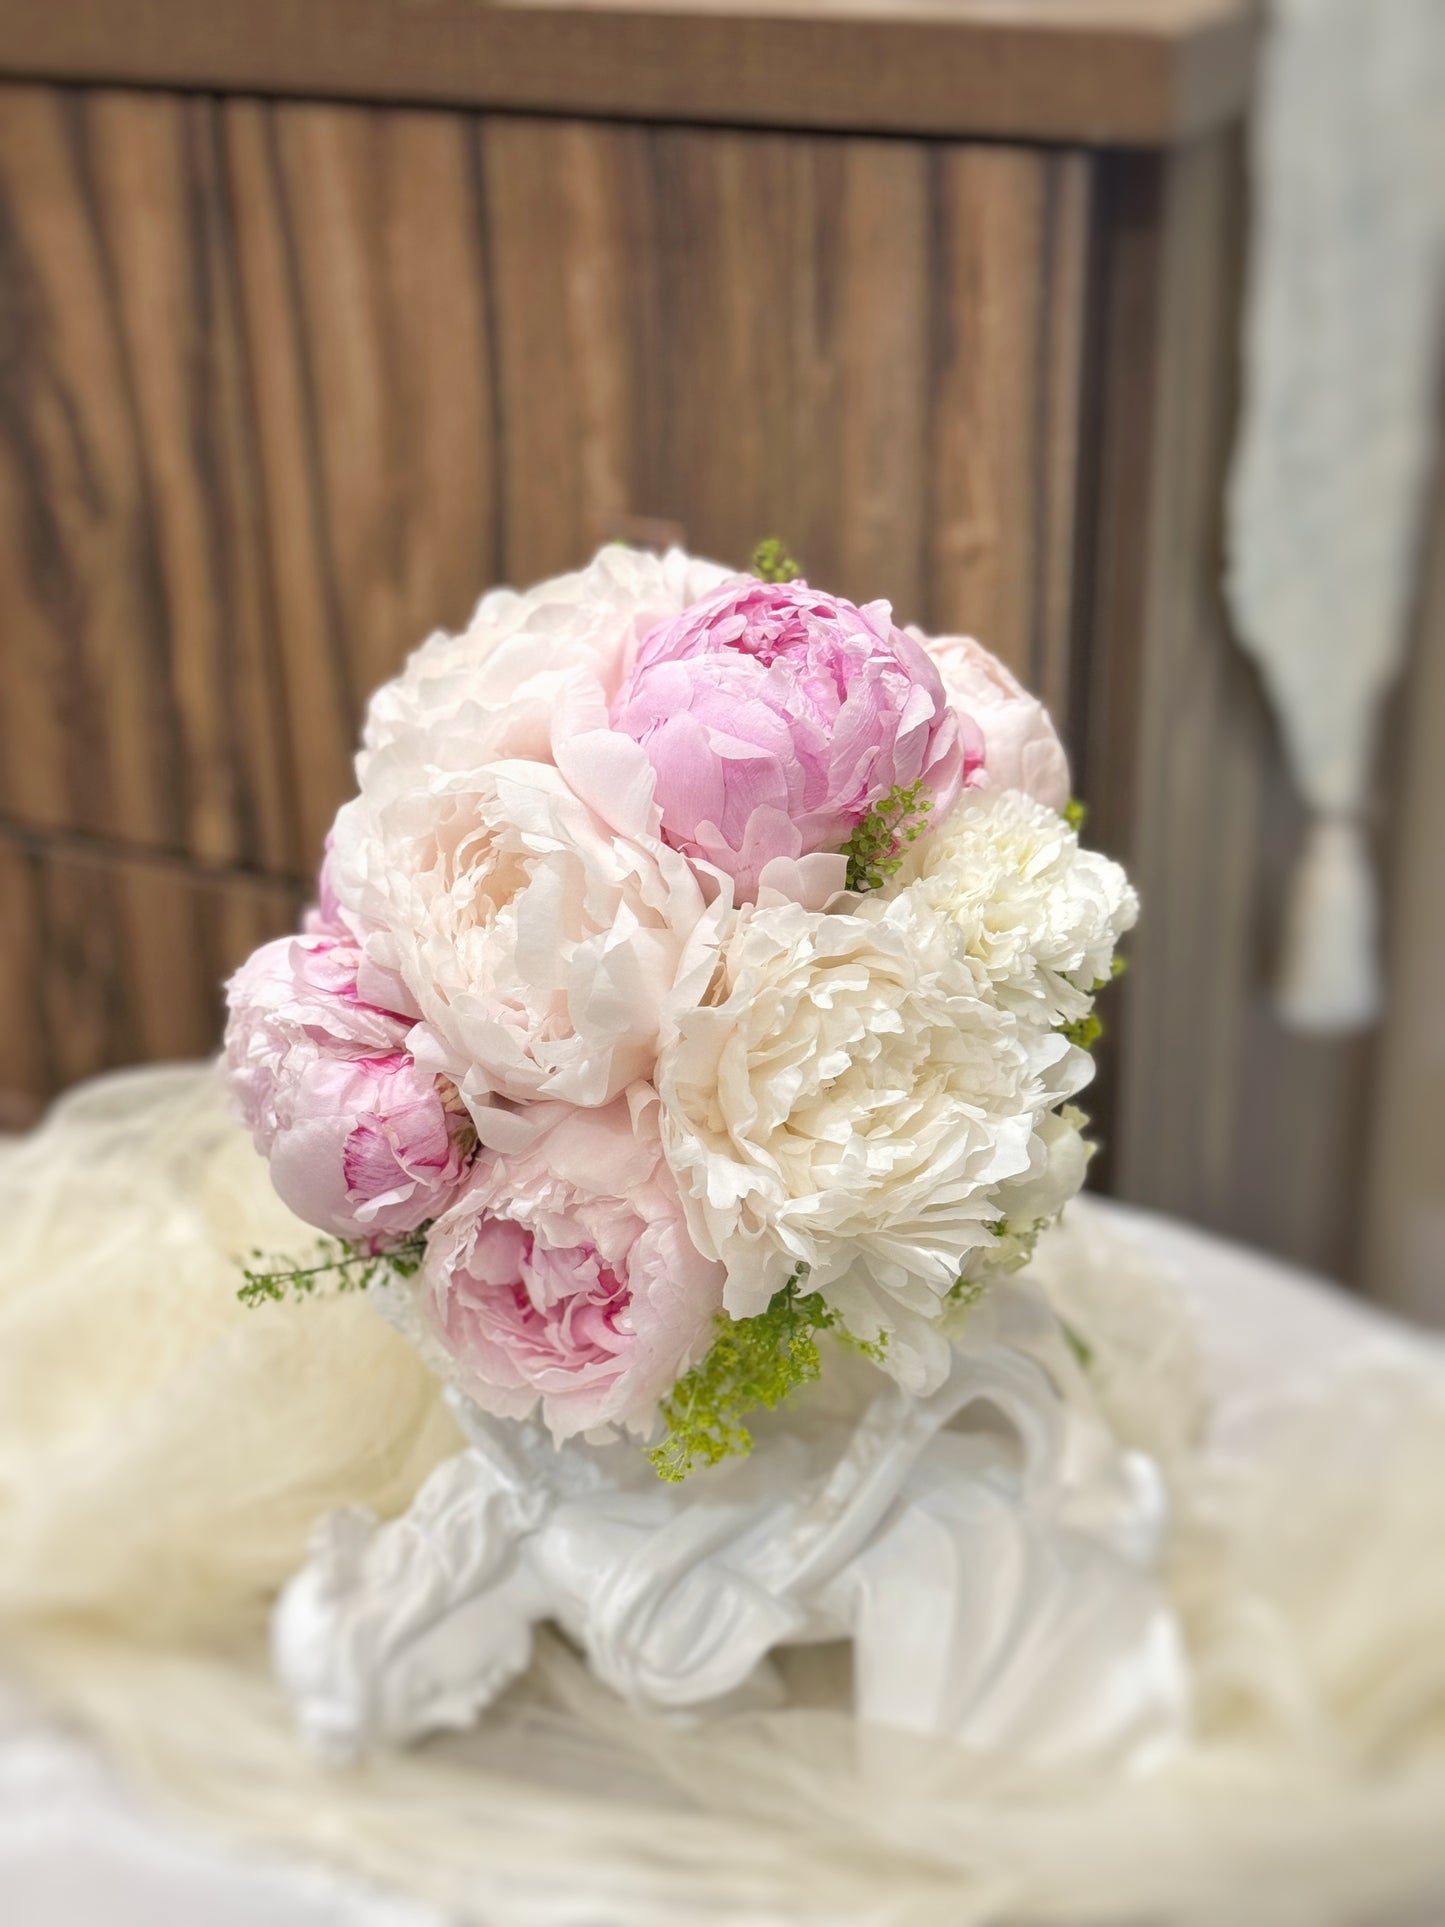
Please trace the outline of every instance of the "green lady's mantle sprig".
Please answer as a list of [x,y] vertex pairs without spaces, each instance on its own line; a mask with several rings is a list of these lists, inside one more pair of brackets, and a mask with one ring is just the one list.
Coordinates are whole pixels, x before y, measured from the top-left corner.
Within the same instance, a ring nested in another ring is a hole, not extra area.
[[801,565],[788,551],[781,539],[771,535],[759,541],[754,550],[750,562],[750,572],[764,582],[785,583],[799,579],[802,573]]
[[789,1395],[818,1378],[823,1367],[818,1334],[829,1330],[847,1346],[881,1363],[887,1334],[865,1341],[850,1333],[819,1293],[800,1290],[809,1268],[802,1264],[761,1313],[737,1321],[718,1313],[713,1344],[702,1360],[681,1377],[659,1407],[666,1429],[663,1440],[648,1453],[649,1462],[664,1481],[679,1482],[700,1465],[713,1465],[730,1456],[746,1456],[752,1449],[752,1436],[742,1419],[751,1411],[776,1409]]
[[848,858],[846,888],[865,894],[879,890],[901,867],[904,851],[924,832],[933,803],[927,786],[921,778],[908,786],[896,786],[870,807],[840,852]]
[[292,1264],[258,1249],[251,1251],[237,1295],[248,1306],[313,1295],[326,1287],[338,1292],[361,1291],[380,1281],[414,1276],[424,1260],[427,1225],[403,1241],[378,1253],[363,1245],[325,1236],[317,1241],[308,1262]]
[[[1058,1031],[1073,1045],[1091,1051],[1104,1033],[1104,1025],[1092,1007],[1084,1016],[1057,1026]],[[1125,973],[1128,960],[1117,952],[1112,959],[1108,975],[1098,980],[1092,989],[1095,996]]]

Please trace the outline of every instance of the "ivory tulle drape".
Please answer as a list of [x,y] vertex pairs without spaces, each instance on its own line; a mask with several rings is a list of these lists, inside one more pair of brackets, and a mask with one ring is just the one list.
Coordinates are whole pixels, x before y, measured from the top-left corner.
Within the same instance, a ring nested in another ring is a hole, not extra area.
[[[1424,1910],[1445,1891],[1445,1481],[1445,1368],[1434,1348],[1216,1245],[1082,1204],[1042,1251],[1038,1273],[1090,1349],[1097,1390],[1117,1430],[1164,1465],[1176,1512],[1170,1583],[1188,1633],[1198,1699],[1198,1738],[1168,1769],[1132,1778],[1001,1771],[950,1746],[853,1726],[825,1650],[789,1661],[783,1705],[681,1726],[629,1713],[557,1638],[544,1639],[531,1672],[477,1732],[339,1773],[306,1757],[266,1665],[264,1614],[320,1510],[344,1500],[395,1512],[456,1439],[430,1379],[363,1301],[244,1312],[234,1301],[234,1256],[253,1245],[292,1249],[304,1235],[272,1199],[263,1166],[225,1116],[210,1071],[199,1067],[124,1074],[73,1094],[36,1136],[0,1152],[0,1657],[154,1788],[243,1836],[307,1850],[479,1922],[923,1922],[1165,1920],[1326,1923]],[[1159,1263],[1159,1248],[1177,1251],[1183,1284]]]

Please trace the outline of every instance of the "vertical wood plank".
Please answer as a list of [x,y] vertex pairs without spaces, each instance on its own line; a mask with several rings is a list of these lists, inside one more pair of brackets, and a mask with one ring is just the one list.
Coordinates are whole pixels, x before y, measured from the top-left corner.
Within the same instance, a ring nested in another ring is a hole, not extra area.
[[[652,135],[650,156],[656,212],[652,249],[656,257],[666,399],[647,479],[654,503],[677,502],[679,517],[703,548],[725,560],[743,562],[759,535],[777,533],[797,552],[811,578],[849,594],[858,588],[841,564],[846,550],[840,507],[848,450],[839,399],[857,356],[851,345],[843,251],[850,201],[870,163],[842,146],[783,137],[730,134],[716,147],[691,130],[659,129]],[[906,309],[916,296],[903,286],[898,301]],[[871,594],[895,592],[875,578]]]
[[232,188],[237,258],[274,596],[276,643],[297,826],[293,860],[300,868],[348,784],[356,702],[350,686],[319,471],[314,384],[299,307],[295,240],[289,226],[275,142],[274,111],[260,102],[228,101],[221,106],[224,150]]
[[317,410],[320,466],[348,661],[361,697],[395,671],[402,656],[440,621],[460,623],[495,572],[491,401],[485,284],[469,122],[458,117],[416,112],[282,107],[275,110],[280,169],[294,235]]
[[1080,490],[1093,377],[1088,358],[1093,296],[1092,238],[1096,164],[1091,156],[1077,150],[1050,157],[1046,181],[1043,266],[1039,307],[1039,377],[1032,436],[1035,468],[1034,599],[1027,685],[1044,699],[1072,750],[1072,723],[1080,641],[1085,617],[1084,506]]
[[1238,159],[1229,141],[1211,139],[1169,158],[1111,162],[1101,197],[1102,430],[1093,485],[1098,497],[1090,630],[1081,662],[1085,752],[1081,773],[1096,838],[1128,862],[1145,905],[1128,976],[1113,997],[1115,1029],[1098,1089],[1111,1140],[1101,1176],[1123,1196],[1200,1221],[1341,1276],[1353,1269],[1365,1046],[1292,1037],[1277,1024],[1268,999],[1280,897],[1301,823],[1256,678],[1229,638],[1218,590],[1222,485],[1232,423]]
[[223,980],[255,944],[295,926],[299,894],[289,886],[192,870],[120,853],[41,845],[37,858],[40,900],[38,925],[46,963],[38,989],[58,1085],[132,1062],[207,1056],[216,1048],[221,1034]]
[[649,323],[648,278],[651,270],[644,133],[641,129],[575,122],[545,123],[501,117],[484,119],[477,131],[485,229],[490,244],[498,392],[502,395],[502,520],[505,533],[504,574],[518,583],[580,565],[638,503],[641,452],[637,423],[641,365],[657,347],[638,335]]
[[[927,427],[930,413],[947,405],[928,391],[930,288],[927,157],[925,149],[855,141],[848,148],[844,173],[837,267],[840,449],[836,503],[830,505],[837,533],[839,574],[855,601],[886,595],[901,617],[916,619],[928,609],[921,565],[925,515]],[[793,450],[793,473],[806,469],[812,423]]]
[[40,1006],[52,1043],[52,1062],[57,1083],[62,1087],[103,1068],[142,1058],[146,1051],[131,1015],[132,998],[120,924],[116,868],[60,858],[40,862],[40,931],[46,966],[40,984]]
[[965,628],[986,642],[1065,719],[1069,712],[1069,660],[1072,644],[1076,489],[1083,390],[1091,167],[1084,155],[960,146],[939,148],[933,163],[936,231],[934,379],[929,411],[932,439],[929,614],[937,628]]
[[208,102],[97,92],[67,97],[19,87],[0,106],[0,307],[10,344],[0,363],[1,563],[14,587],[3,706],[7,809],[27,821],[68,825],[219,860],[282,863],[292,844],[279,709],[273,695],[265,590],[267,562],[260,538],[229,254],[228,221]]
[[53,1082],[44,1033],[38,1021],[43,961],[41,953],[36,866],[31,854],[13,839],[0,836],[0,987],[0,1005],[8,1017],[0,1032],[0,1131],[20,1129],[34,1121]]
[[498,117],[484,122],[481,147],[498,307],[498,382],[505,401],[505,504],[507,572],[521,579],[577,563],[629,520],[673,524],[700,550],[741,562],[760,532],[783,532],[815,578],[859,598],[887,595],[903,618],[973,626],[1023,668],[1064,685],[1071,614],[1074,484],[1081,405],[1089,166],[1082,156],[853,139],[534,122]]
[[96,203],[127,366],[127,404],[133,418],[142,501],[149,528],[144,567],[154,573],[155,626],[169,680],[166,702],[179,739],[186,851],[211,860],[242,859],[279,866],[287,860],[294,830],[286,807],[285,750],[272,674],[268,556],[258,507],[225,198],[211,102],[102,93],[87,107],[88,141]]
[[1029,674],[1035,457],[1032,439],[1046,182],[1038,157],[1008,149],[941,149],[936,162],[937,223],[940,253],[940,310],[932,419],[935,430],[932,539],[933,606],[940,626],[964,625],[1002,655],[1022,677]]
[[459,624],[498,571],[487,285],[471,125],[460,116],[305,105],[272,107],[238,100],[224,109],[227,150],[235,177],[242,284],[276,565],[278,626],[301,822],[297,863],[312,863],[337,803],[350,792],[349,759],[366,696],[434,626]]
[[663,129],[654,138],[660,217],[657,244],[673,405],[654,479],[659,501],[677,500],[689,527],[705,529],[713,552],[743,561],[760,533],[779,532],[800,555],[811,578],[861,601],[886,596],[905,620],[920,614],[928,321],[927,167],[923,149],[905,144],[730,135],[720,144],[690,132]]
[[1388,832],[1393,913],[1388,934],[1387,1002],[1373,1100],[1362,1241],[1362,1272],[1372,1294],[1408,1314],[1445,1327],[1445,1041],[1445,1012],[1438,981],[1445,940],[1445,865],[1441,853],[1441,827],[1445,822],[1445,478],[1437,476],[1435,506],[1413,662],[1402,692],[1396,724],[1401,780]]
[[84,102],[37,88],[5,88],[0,106],[0,200],[4,254],[0,285],[6,351],[0,357],[4,459],[0,467],[0,569],[7,584],[6,673],[0,688],[4,741],[0,778],[7,810],[32,820],[97,827],[106,820],[122,835],[172,842],[181,836],[175,720],[155,705],[169,678],[139,673],[146,656],[125,662],[120,638],[132,637],[141,652],[158,646],[153,572],[137,470],[134,428],[125,403],[126,371],[103,254],[87,199]]

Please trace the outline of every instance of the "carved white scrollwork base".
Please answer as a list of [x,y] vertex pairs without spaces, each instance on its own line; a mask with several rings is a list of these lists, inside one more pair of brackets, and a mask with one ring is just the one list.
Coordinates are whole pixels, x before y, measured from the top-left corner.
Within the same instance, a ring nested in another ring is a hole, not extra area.
[[1034,1287],[1014,1281],[973,1312],[946,1382],[928,1398],[911,1398],[865,1362],[833,1358],[821,1384],[758,1426],[754,1454],[664,1485],[633,1443],[553,1445],[539,1427],[492,1420],[457,1399],[468,1448],[434,1472],[405,1516],[384,1525],[357,1510],[332,1514],[317,1531],[313,1558],[282,1595],[274,1623],[274,1658],[309,1738],[340,1756],[470,1724],[528,1663],[534,1625],[551,1620],[584,1652],[595,1674],[634,1705],[670,1712],[725,1700],[751,1683],[773,1648],[829,1640],[853,1643],[853,1703],[858,1718],[1038,1762],[1142,1764],[1171,1750],[1188,1728],[1188,1683],[1181,1642],[1157,1576],[1166,1514],[1162,1483],[1152,1460],[1121,1448],[1099,1418],[1062,1330]]

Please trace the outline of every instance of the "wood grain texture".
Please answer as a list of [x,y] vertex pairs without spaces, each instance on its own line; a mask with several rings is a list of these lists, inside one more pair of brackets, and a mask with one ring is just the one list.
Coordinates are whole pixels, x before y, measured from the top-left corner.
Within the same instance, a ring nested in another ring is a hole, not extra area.
[[210,859],[283,864],[292,847],[281,714],[276,700],[268,564],[248,431],[248,377],[234,309],[225,189],[207,103],[105,94],[76,99],[36,89],[4,89],[0,105],[0,575],[6,583],[5,674],[0,680],[0,798],[9,814],[191,851]]
[[0,15],[0,73],[72,81],[115,81],[234,92],[273,93],[739,124],[1155,145],[1197,133],[1240,112],[1253,62],[1255,7],[1243,0],[954,0],[943,6],[892,0],[492,0],[210,0],[202,7],[185,0],[10,0]]
[[267,498],[291,773],[300,818],[293,867],[311,869],[337,805],[351,790],[351,758],[366,697],[434,627],[461,625],[479,593],[500,574],[494,475],[496,453],[486,279],[472,124],[455,116],[234,102],[220,108],[221,139],[232,173],[239,299],[255,377],[255,429]]
[[11,340],[0,461],[0,561],[14,582],[0,710],[5,749],[0,805],[14,818],[290,876],[309,872],[350,775],[364,698],[434,626],[458,626],[483,588],[580,565],[609,537],[658,531],[735,562],[767,531],[783,532],[816,578],[861,599],[888,595],[902,619],[977,631],[1067,714],[1091,167],[1083,153],[295,105],[14,89],[0,118],[0,204],[14,237],[0,280]]
[[292,886],[165,859],[140,857],[103,840],[0,829],[0,902],[5,910],[4,981],[31,1019],[13,1035],[0,1062],[0,1100],[9,1115],[22,1116],[51,1091],[100,1071],[135,1062],[206,1056],[221,1036],[223,980],[258,943],[294,927],[303,895]]
[[888,596],[903,619],[977,631],[1066,708],[1076,526],[1073,495],[1085,388],[1082,355],[1091,162],[1079,153],[500,119],[483,122],[481,152],[494,290],[506,573],[521,581],[577,563],[599,542],[642,522],[668,527],[698,550],[737,562],[764,531],[782,532],[814,578],[859,599]]
[[1219,597],[1221,487],[1231,432],[1240,173],[1234,145],[1212,139],[1164,161],[1115,163],[1101,183],[1101,423],[1092,549],[1094,611],[1082,697],[1084,757],[1079,777],[1092,809],[1090,832],[1129,864],[1145,906],[1120,989],[1100,1093],[1111,1132],[1103,1180],[1121,1196],[1205,1223],[1341,1276],[1354,1272],[1367,1046],[1294,1037],[1276,1023],[1268,997],[1283,884],[1302,826],[1255,674],[1230,641]]
[[1084,356],[1094,163],[1077,152],[1041,159],[1034,150],[949,148],[936,155],[935,376],[927,412],[933,459],[926,526],[930,545],[926,618],[938,629],[966,628],[986,640],[1067,725],[1077,622],[1074,589],[1081,440],[1087,403]]
[[1445,1036],[1445,1010],[1439,991],[1440,958],[1445,954],[1445,864],[1440,849],[1445,817],[1445,474],[1437,473],[1433,525],[1428,545],[1414,655],[1389,734],[1399,779],[1386,831],[1393,912],[1388,933],[1387,1018],[1373,1086],[1360,1265],[1371,1294],[1414,1317],[1445,1327]]
[[10,89],[0,107],[0,568],[8,579],[6,673],[0,684],[0,805],[13,816],[287,873],[309,869],[344,794],[364,697],[438,621],[457,623],[498,568],[491,477],[493,438],[472,129],[451,117],[144,97]]
[[0,1131],[20,1129],[32,1122],[55,1082],[38,1020],[42,966],[37,864],[30,850],[0,836],[0,995],[11,1018],[0,1031]]

